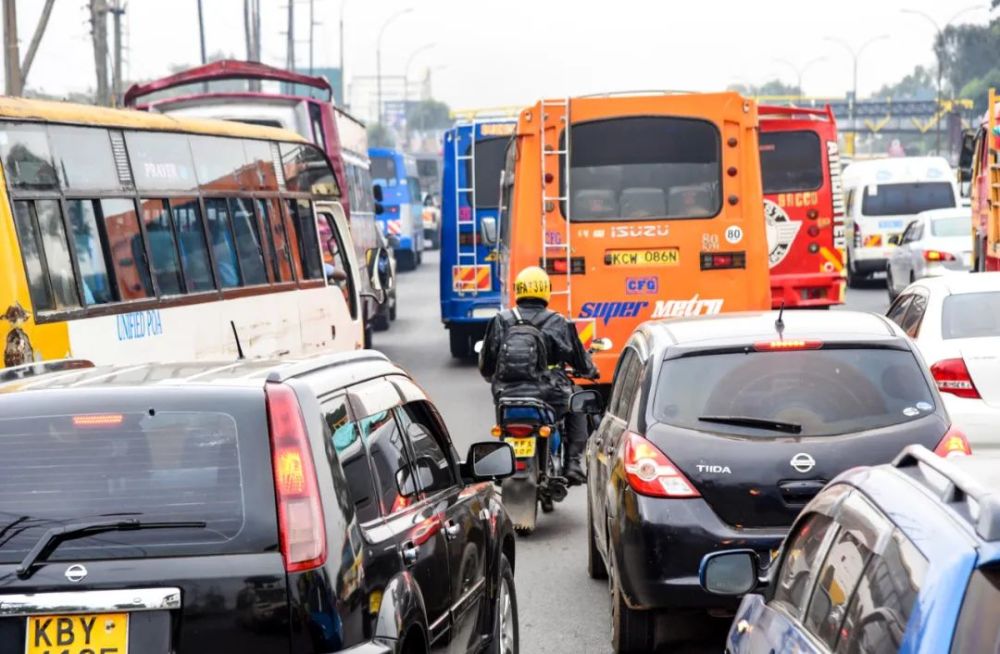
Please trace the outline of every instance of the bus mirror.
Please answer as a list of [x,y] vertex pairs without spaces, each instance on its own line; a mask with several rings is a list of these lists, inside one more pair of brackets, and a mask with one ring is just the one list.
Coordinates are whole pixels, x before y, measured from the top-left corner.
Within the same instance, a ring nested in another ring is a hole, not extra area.
[[964,130],[962,136],[962,141],[958,164],[960,182],[971,181],[972,170],[975,148],[975,133],[971,130]]
[[480,232],[481,240],[484,245],[493,246],[497,244],[497,226],[496,219],[491,217],[485,217],[481,219]]
[[383,192],[381,184],[373,184],[373,197],[376,202],[381,203],[383,200]]
[[377,202],[375,203],[374,204],[374,214],[377,215],[382,215],[384,212],[384,206],[380,203],[382,202]]
[[393,282],[393,272],[391,268],[391,263],[388,251],[383,248],[378,248],[369,251],[369,273],[370,283],[373,290],[384,295],[386,291],[392,288]]

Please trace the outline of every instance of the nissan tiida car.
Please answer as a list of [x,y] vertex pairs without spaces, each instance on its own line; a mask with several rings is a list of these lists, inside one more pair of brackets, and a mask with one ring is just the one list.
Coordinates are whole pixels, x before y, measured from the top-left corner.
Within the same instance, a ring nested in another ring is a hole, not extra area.
[[643,323],[632,336],[618,363],[607,413],[588,441],[589,574],[593,577],[611,577],[614,652],[620,654],[652,651],[657,644],[698,636],[708,614],[723,615],[736,609],[736,599],[706,594],[698,584],[699,563],[705,554],[724,548],[752,549],[768,561],[800,510],[838,473],[855,466],[890,462],[905,446],[917,443],[948,457],[971,452],[963,434],[953,428],[931,376],[906,333],[884,317],[860,312],[772,312]]

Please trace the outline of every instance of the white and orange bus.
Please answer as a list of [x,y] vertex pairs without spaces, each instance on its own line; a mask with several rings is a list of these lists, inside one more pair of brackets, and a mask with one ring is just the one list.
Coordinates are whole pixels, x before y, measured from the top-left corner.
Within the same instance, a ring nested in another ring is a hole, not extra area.
[[576,321],[585,344],[595,338],[610,337],[613,347],[594,356],[601,373],[597,384],[610,384],[619,354],[633,329],[644,320],[771,308],[755,102],[732,92],[707,94],[671,94],[615,95],[542,101],[520,112],[515,134],[508,148],[503,176],[499,233],[499,256],[504,289],[509,289],[517,272],[528,265],[540,265],[549,272],[553,287],[551,308]]

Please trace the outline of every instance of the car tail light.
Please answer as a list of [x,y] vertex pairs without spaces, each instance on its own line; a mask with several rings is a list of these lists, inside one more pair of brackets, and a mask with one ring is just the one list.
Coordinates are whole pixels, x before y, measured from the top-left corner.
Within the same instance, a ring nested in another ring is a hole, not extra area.
[[781,351],[812,350],[819,349],[823,346],[823,342],[819,340],[810,340],[793,339],[789,340],[758,341],[754,343],[754,350],[759,351]]
[[508,424],[504,426],[504,430],[508,436],[519,438],[531,436],[534,430],[534,426],[525,424]]
[[746,252],[700,252],[700,266],[701,270],[746,268]]
[[624,450],[624,467],[627,479],[632,489],[641,494],[655,497],[686,498],[700,497],[700,493],[677,467],[651,442],[635,433],[626,432]]
[[973,399],[980,399],[981,397],[972,380],[963,358],[954,358],[939,361],[931,366],[930,370],[939,391],[953,394],[959,397]]
[[971,447],[964,433],[952,425],[948,431],[936,447],[934,453],[944,458],[950,458],[958,456],[966,456],[972,454]]
[[951,253],[934,250],[925,250],[923,253],[923,257],[927,262],[948,261],[953,261],[957,258]]
[[267,384],[266,398],[279,524],[279,538],[286,571],[293,572],[311,569],[322,565],[327,558],[325,527],[315,468],[304,421],[298,401],[291,387],[278,384]]

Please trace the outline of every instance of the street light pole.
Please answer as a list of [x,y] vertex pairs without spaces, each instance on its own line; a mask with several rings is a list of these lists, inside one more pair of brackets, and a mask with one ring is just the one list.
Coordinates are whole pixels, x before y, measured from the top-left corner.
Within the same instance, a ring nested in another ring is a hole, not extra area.
[[429,42],[413,50],[408,58],[404,70],[403,89],[403,102],[405,122],[404,123],[404,143],[408,146],[410,133],[408,115],[409,89],[409,80],[411,67],[413,62],[418,55],[436,46],[435,42]]
[[798,66],[792,62],[786,59],[776,59],[775,62],[788,66],[796,72],[797,80],[798,97],[800,101],[803,96],[802,79],[805,72],[815,64],[820,62],[825,61],[826,57],[818,57],[807,62],[803,66]]
[[[890,35],[884,34],[869,39],[856,48],[851,45],[847,40],[836,37],[826,37],[826,40],[840,45],[846,49],[850,54],[852,58],[852,98],[849,104],[849,118],[852,130],[852,140],[857,132],[856,115],[856,106],[858,99],[858,67],[859,59],[864,50],[874,43],[879,41],[888,39]],[[853,139],[851,145],[851,154],[853,154]]]
[[382,126],[383,122],[383,104],[382,85],[381,62],[381,46],[384,33],[387,27],[398,18],[413,11],[413,7],[408,7],[393,14],[385,20],[380,29],[377,37],[376,58],[377,108],[378,123]]
[[[903,13],[919,16],[928,21],[935,28],[935,53],[937,61],[937,111],[941,110],[943,95],[942,83],[943,77],[943,48],[938,48],[938,42],[943,42],[943,31],[961,16],[971,11],[982,9],[982,5],[971,5],[957,12],[942,26],[929,14],[921,10],[906,8],[899,10]],[[941,123],[939,118],[936,127],[935,151],[940,154],[941,148]]]

